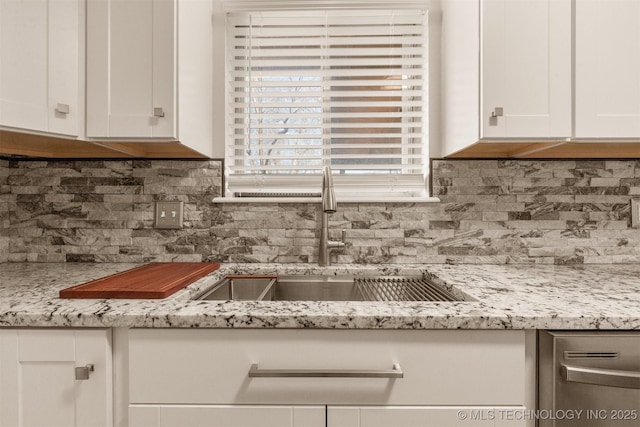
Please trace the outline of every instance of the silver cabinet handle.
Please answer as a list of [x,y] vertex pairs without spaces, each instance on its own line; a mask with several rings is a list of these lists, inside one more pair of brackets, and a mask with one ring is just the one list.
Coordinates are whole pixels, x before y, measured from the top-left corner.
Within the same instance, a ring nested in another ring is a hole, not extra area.
[[69,114],[70,110],[69,105],[67,104],[58,103],[55,109],[56,112],[62,114]]
[[309,378],[314,377],[337,378],[403,378],[404,374],[398,364],[394,364],[392,370],[300,370],[294,369],[290,370],[286,369],[259,369],[258,364],[252,364],[248,374],[249,378],[264,378],[268,377],[291,378]]
[[493,113],[492,111],[491,117],[494,118],[503,116],[503,107],[495,107]]
[[78,380],[88,380],[90,376],[90,373],[94,371],[94,366],[93,364],[89,364],[83,367],[76,367],[75,370],[75,379]]
[[153,109],[153,113],[154,117],[165,117],[165,112],[164,114],[163,108],[159,107],[154,107]]
[[568,382],[573,382],[614,387],[634,389],[640,389],[640,372],[617,370],[600,369],[596,368],[581,367],[562,365],[560,368],[560,374],[563,379]]

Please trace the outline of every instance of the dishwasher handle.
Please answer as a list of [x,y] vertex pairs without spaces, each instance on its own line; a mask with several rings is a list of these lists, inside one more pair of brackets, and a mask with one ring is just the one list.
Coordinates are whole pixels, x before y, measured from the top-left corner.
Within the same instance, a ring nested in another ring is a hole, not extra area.
[[640,372],[620,370],[614,370],[573,366],[561,365],[560,372],[562,379],[568,382],[573,382],[596,385],[633,389],[640,389]]
[[258,364],[252,364],[248,374],[249,378],[263,378],[267,377],[292,378],[316,378],[320,377],[329,378],[389,378],[393,379],[398,378],[403,378],[404,374],[398,364],[394,364],[392,370],[309,370],[287,369],[259,369]]

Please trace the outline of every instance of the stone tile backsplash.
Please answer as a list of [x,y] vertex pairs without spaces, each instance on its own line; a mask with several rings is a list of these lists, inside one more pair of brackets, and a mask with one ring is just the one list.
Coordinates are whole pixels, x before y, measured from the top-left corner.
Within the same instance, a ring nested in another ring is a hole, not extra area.
[[8,231],[9,225],[9,208],[10,188],[7,182],[9,174],[9,161],[0,158],[0,263],[8,261],[9,243]]
[[[316,262],[321,211],[319,204],[216,204],[211,201],[222,192],[222,162],[216,161],[119,160],[115,161],[58,160],[42,161],[0,160],[0,262],[129,262],[210,260],[240,262]],[[640,196],[640,160],[537,161],[533,160],[434,160],[432,173],[433,191],[442,203],[415,204],[407,203],[341,203],[329,222],[333,239],[339,238],[341,228],[347,229],[347,248],[332,255],[333,263],[541,263],[545,264],[640,263],[640,230],[630,228],[630,198]],[[185,228],[180,230],[153,229],[153,206],[157,200],[183,200],[185,207]]]

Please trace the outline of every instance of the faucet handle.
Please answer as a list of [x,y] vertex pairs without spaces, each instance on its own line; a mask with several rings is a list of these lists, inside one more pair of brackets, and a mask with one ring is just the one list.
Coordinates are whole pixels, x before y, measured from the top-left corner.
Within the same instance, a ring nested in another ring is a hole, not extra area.
[[342,229],[341,236],[341,241],[342,243],[346,243],[347,230],[346,229]]

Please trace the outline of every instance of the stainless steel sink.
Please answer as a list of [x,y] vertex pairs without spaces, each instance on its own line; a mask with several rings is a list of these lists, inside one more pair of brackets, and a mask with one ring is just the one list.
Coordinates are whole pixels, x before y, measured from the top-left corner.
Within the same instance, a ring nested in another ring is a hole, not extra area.
[[195,296],[195,300],[240,300],[263,301],[459,301],[463,300],[440,286],[421,276],[383,277],[301,275],[262,276],[240,275],[230,275]]
[[285,301],[363,301],[364,297],[357,287],[352,276],[279,276],[277,282],[272,291],[264,300]]
[[198,300],[236,300],[259,301],[264,299],[267,293],[269,293],[277,280],[277,276],[241,276],[229,275],[192,298]]

